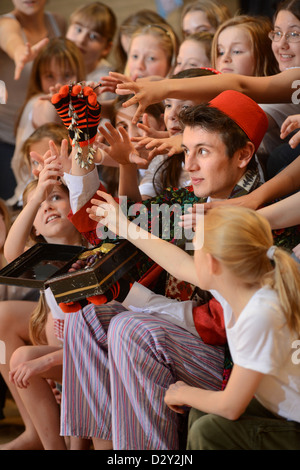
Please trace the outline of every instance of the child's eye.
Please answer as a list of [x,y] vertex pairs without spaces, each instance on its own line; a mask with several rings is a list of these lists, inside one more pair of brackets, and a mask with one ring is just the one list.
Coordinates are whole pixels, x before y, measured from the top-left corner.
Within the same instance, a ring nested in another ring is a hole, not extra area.
[[100,40],[100,38],[98,34],[94,32],[90,32],[92,33],[89,33],[89,39],[92,41],[96,41]]
[[209,153],[207,149],[203,148],[199,148],[198,153],[201,155],[207,155]]
[[61,196],[58,194],[54,194],[53,196],[52,194],[51,200],[53,201],[57,201],[61,199]]
[[157,59],[153,56],[148,56],[147,59],[149,62],[152,62],[156,60]]
[[121,124],[116,124],[116,129],[119,130],[121,128],[126,129],[124,130],[128,131],[128,125],[124,124],[119,123]]
[[79,33],[83,30],[82,29],[80,26],[76,25],[75,26],[75,30],[78,34]]
[[243,51],[241,50],[233,50],[233,53],[236,55],[243,53]]
[[218,50],[217,53],[218,56],[220,56],[224,55],[224,51]]

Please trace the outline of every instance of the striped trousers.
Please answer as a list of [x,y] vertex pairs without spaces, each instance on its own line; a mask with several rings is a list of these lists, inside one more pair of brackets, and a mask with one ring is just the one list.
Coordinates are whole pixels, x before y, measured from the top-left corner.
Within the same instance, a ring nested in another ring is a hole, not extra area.
[[109,360],[111,382],[113,443],[114,449],[119,450],[175,450],[179,448],[178,433],[178,415],[165,405],[164,400],[165,392],[169,385],[178,380],[184,381],[192,386],[216,390],[221,389],[224,360],[224,347],[217,347],[205,344],[200,338],[193,335],[189,332],[163,319],[159,316],[127,312],[119,314],[111,320],[108,332]]
[[63,386],[61,410],[61,434],[66,436],[93,437],[113,440],[114,449],[133,450],[158,449],[178,449],[178,415],[167,407],[164,402],[165,391],[172,382],[182,380],[193,386],[216,390],[221,388],[224,363],[224,348],[205,344],[200,338],[162,318],[157,314],[147,314],[124,312],[124,307],[119,304],[109,304],[102,306],[89,305],[79,312],[67,314],[65,324]]
[[99,306],[91,304],[79,312],[67,314],[65,320],[64,343],[63,376],[61,411],[61,435],[91,438],[95,437],[108,440],[112,440],[111,421],[111,401],[107,343],[107,331],[111,318],[118,313],[124,311],[124,307],[118,303]]

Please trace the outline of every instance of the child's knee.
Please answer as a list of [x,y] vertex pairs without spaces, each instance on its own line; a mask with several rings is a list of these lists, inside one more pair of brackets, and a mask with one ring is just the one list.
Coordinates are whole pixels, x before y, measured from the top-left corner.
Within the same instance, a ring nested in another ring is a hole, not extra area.
[[189,427],[187,445],[188,450],[208,450],[212,449],[212,444],[215,440],[218,433],[218,417],[214,415],[201,413],[197,414],[197,410],[191,410],[196,412],[189,420]]
[[17,367],[22,363],[27,361],[31,359],[30,350],[29,352],[30,347],[26,346],[21,346],[13,352],[13,353],[10,360],[10,368],[11,370]]

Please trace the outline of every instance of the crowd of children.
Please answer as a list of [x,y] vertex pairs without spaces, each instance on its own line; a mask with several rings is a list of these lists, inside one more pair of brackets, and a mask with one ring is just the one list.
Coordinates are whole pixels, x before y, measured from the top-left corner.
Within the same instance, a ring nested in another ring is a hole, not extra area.
[[[37,243],[75,246],[90,250],[125,238],[140,251],[135,266],[101,294],[96,292],[68,302],[60,302],[51,289],[0,284],[0,339],[6,346],[5,364],[0,362],[0,405],[9,389],[24,423],[24,431],[15,439],[0,446],[10,450],[182,450],[261,449],[300,450],[300,370],[296,350],[300,334],[300,215],[299,211],[300,143],[299,85],[300,55],[300,0],[285,0],[277,4],[272,17],[230,11],[218,0],[192,0],[182,2],[179,28],[157,12],[142,8],[118,25],[118,14],[106,2],[84,1],[67,20],[46,10],[46,0],[27,2],[13,0],[13,10],[0,17],[0,78],[6,84],[7,100],[0,108],[0,269],[16,260]],[[75,263],[72,272],[80,267]]]

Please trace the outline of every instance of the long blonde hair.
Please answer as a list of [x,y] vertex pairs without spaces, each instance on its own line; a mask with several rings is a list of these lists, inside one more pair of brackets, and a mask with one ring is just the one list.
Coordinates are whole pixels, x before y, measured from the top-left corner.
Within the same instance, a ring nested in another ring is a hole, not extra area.
[[[6,238],[12,223],[12,214],[11,214],[9,209],[4,200],[0,199],[0,214],[2,215],[5,227],[6,233]],[[2,268],[7,263],[4,256],[3,252],[4,248],[4,244],[0,249],[0,268]]]
[[273,244],[272,232],[268,221],[258,213],[250,209],[232,206],[227,207],[217,207],[208,212],[204,219],[204,240],[203,249],[227,267],[233,274],[247,285],[252,286],[256,284],[263,286],[269,286],[277,292],[280,304],[286,319],[287,326],[300,337],[300,273],[298,264],[292,258],[288,252],[276,246],[271,260],[266,253]]

